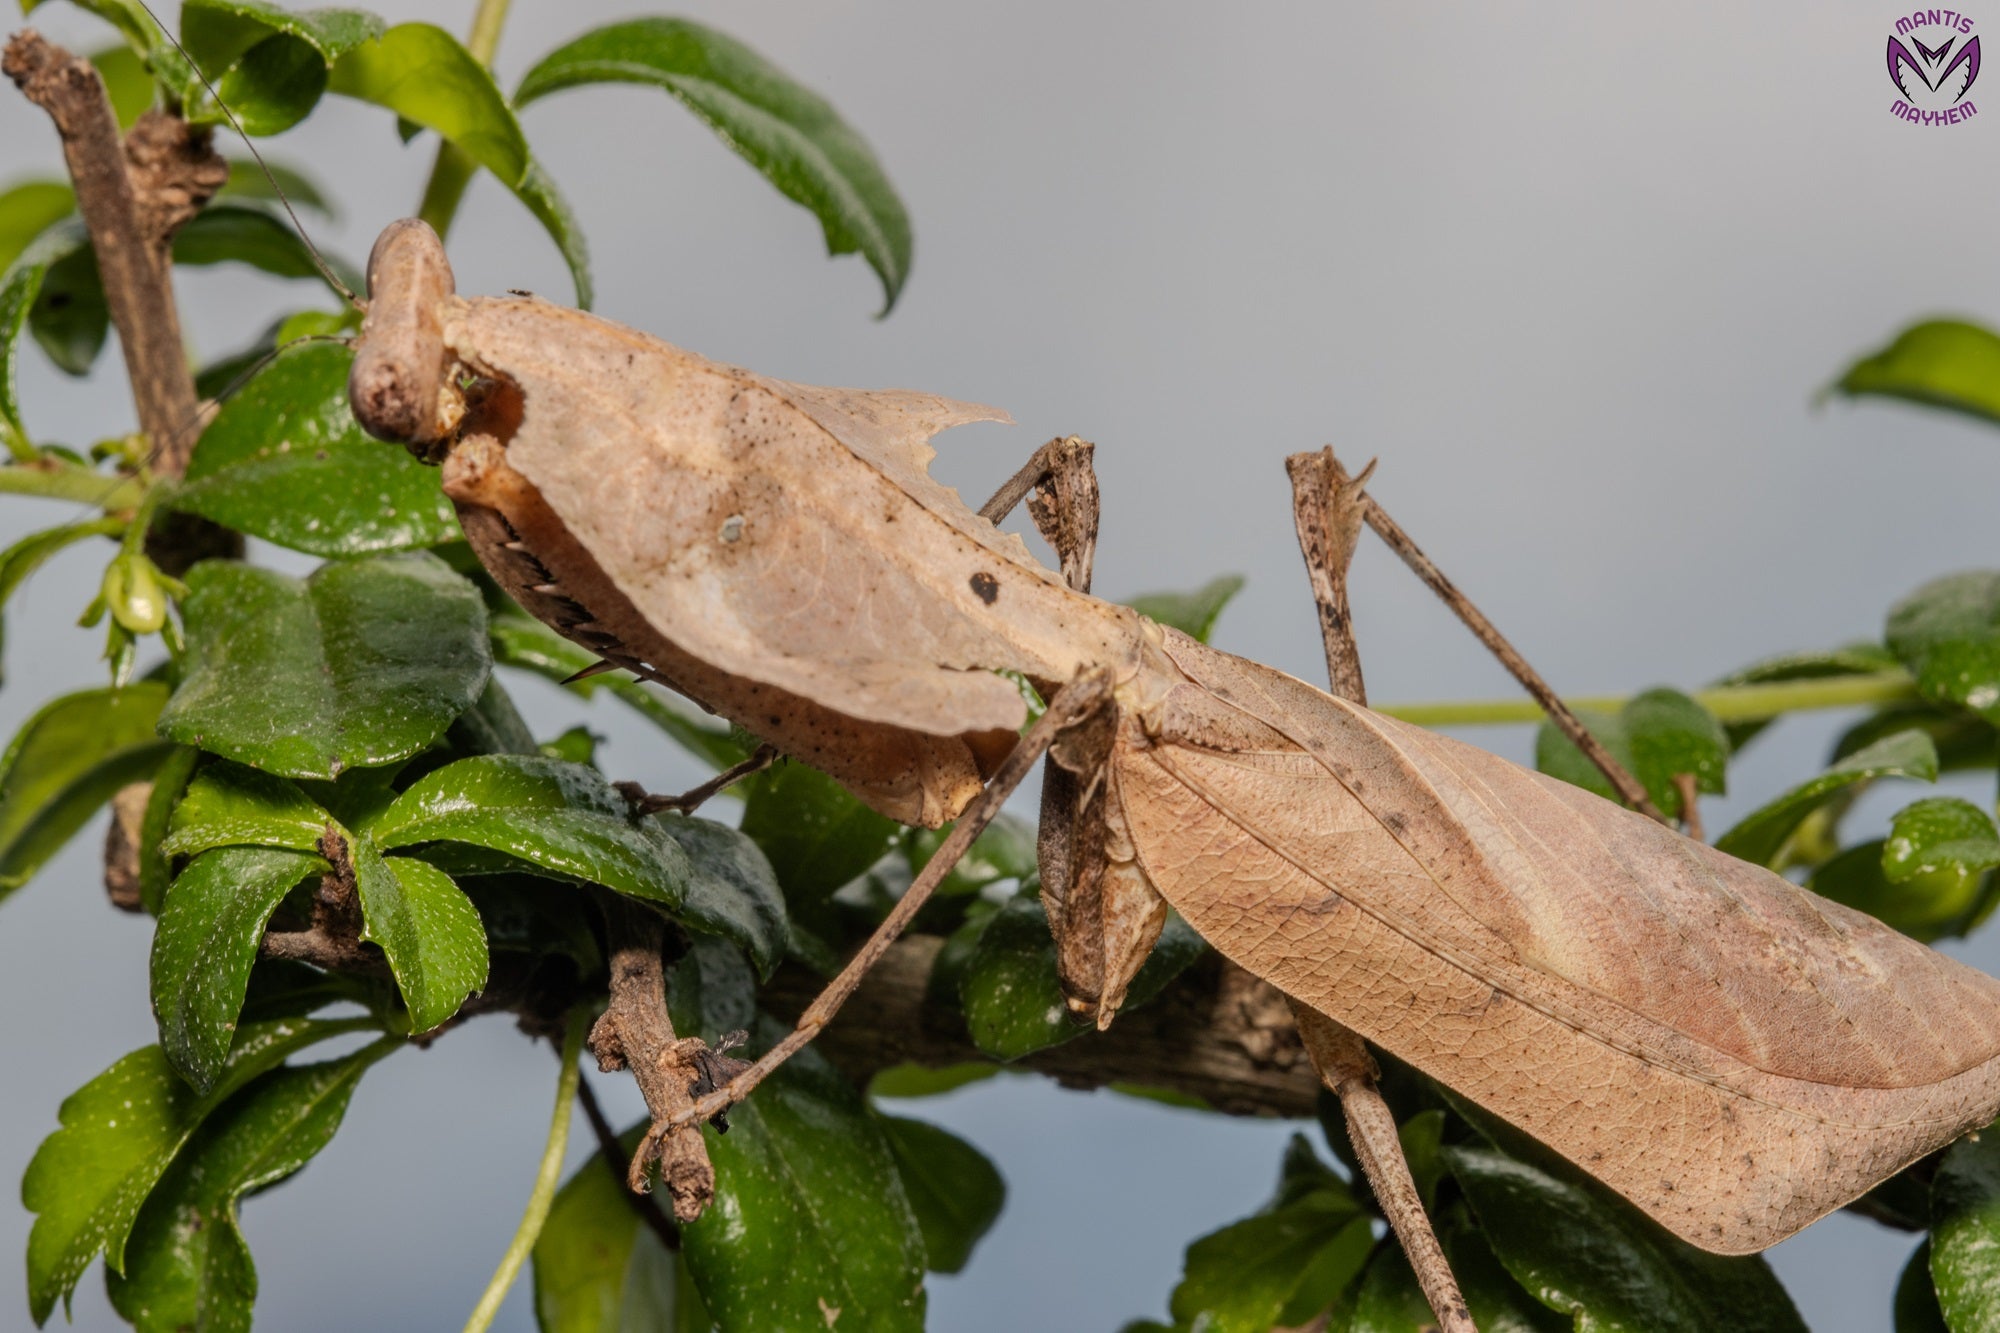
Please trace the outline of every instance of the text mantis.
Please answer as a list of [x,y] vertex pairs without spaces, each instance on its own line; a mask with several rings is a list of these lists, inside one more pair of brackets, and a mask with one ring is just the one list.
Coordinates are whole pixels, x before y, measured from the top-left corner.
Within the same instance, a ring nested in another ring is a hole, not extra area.
[[[819,1029],[1043,752],[1065,773],[1044,830],[1044,892],[1070,1007],[1105,1026],[1173,908],[1227,957],[1291,996],[1307,1020],[1340,1023],[1535,1136],[1695,1245],[1724,1254],[1763,1249],[2000,1111],[2000,984],[1849,910],[1626,809],[1211,648],[1071,586],[926,473],[931,434],[1001,413],[920,394],[807,388],[715,364],[613,323],[531,298],[461,299],[435,234],[409,221],[385,231],[370,262],[371,306],[357,349],[350,397],[364,427],[436,459],[473,549],[521,605],[611,663],[670,684],[903,822],[958,826],[929,868],[788,1039],[655,1127],[657,1140],[728,1107]],[[1020,677],[1051,702],[1028,733]]]

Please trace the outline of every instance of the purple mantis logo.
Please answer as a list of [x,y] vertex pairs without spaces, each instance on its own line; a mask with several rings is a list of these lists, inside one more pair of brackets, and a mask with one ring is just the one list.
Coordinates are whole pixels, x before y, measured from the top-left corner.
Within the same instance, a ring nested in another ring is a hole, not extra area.
[[1912,125],[1956,125],[1978,113],[1969,97],[1981,67],[1980,36],[1972,34],[1973,20],[1958,11],[1931,9],[1915,11],[1897,21],[1887,43],[1887,69],[1899,96],[1891,105],[1892,114]]

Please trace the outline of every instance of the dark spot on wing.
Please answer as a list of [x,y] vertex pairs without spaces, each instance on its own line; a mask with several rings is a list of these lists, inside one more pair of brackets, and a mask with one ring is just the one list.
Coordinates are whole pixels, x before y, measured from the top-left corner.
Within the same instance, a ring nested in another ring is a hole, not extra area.
[[970,588],[989,606],[996,602],[999,594],[999,583],[993,575],[982,571],[973,575],[970,580]]

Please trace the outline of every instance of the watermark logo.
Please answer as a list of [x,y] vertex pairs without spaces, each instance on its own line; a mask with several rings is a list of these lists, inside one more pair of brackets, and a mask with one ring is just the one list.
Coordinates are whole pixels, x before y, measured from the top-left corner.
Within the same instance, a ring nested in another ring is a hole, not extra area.
[[1916,11],[1897,20],[1887,43],[1887,66],[1890,79],[1899,95],[1889,108],[1894,115],[1912,125],[1931,126],[1957,125],[1978,114],[1970,95],[1981,66],[1980,37],[1973,33],[1973,19],[1954,10],[1930,9]]

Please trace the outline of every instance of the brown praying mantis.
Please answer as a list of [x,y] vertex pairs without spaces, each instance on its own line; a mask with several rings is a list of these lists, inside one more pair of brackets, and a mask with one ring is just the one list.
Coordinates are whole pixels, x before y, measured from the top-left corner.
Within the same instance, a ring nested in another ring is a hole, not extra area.
[[[812,388],[713,363],[611,322],[532,298],[459,298],[436,234],[407,220],[377,241],[349,393],[362,426],[438,462],[466,534],[487,569],[525,608],[610,663],[672,686],[903,822],[954,831],[877,930],[781,1042],[654,1126],[658,1143],[727,1108],[823,1028],[1016,786],[1045,755],[1042,888],[1071,1009],[1104,1027],[1174,909],[1226,957],[1288,995],[1323,1078],[1345,1094],[1367,1084],[1365,1038],[1532,1135],[1692,1243],[1723,1254],[1763,1249],[2000,1112],[2000,983],[1760,868],[1723,855],[1651,818],[1213,648],[1087,593],[1095,504],[1085,445],[1057,440],[980,513],[927,474],[932,434],[1003,413],[922,394]],[[1445,1328],[1469,1327],[1398,1163],[1376,1159],[1365,1097],[1347,1099],[1361,1153]],[[1333,478],[1334,546],[1312,565],[1330,629],[1345,616],[1336,585],[1353,543],[1360,484]],[[1058,576],[994,523],[1032,488],[1031,510],[1063,560]],[[1017,678],[1050,701],[1031,728]],[[1336,659],[1335,688],[1358,697],[1359,673]]]

